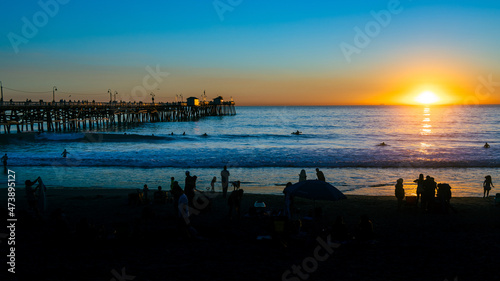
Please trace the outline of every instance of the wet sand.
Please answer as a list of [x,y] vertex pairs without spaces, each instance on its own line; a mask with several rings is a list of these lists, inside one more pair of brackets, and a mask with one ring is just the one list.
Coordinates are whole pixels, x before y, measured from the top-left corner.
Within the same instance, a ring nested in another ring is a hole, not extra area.
[[[498,262],[500,258],[500,206],[494,206],[492,198],[452,198],[452,205],[457,213],[426,213],[406,204],[398,213],[396,199],[392,197],[350,196],[345,201],[325,202],[296,199],[297,218],[304,218],[313,207],[322,207],[323,215],[316,225],[326,228],[331,225],[337,215],[342,215],[350,231],[354,233],[361,214],[367,214],[373,223],[376,236],[374,243],[360,243],[352,241],[337,248],[330,254],[321,247],[322,260],[314,259],[315,249],[320,246],[317,237],[327,238],[327,233],[315,231],[305,232],[282,239],[257,239],[272,235],[270,218],[262,217],[258,218],[245,216],[255,201],[264,201],[270,211],[282,209],[283,196],[244,194],[241,219],[229,219],[227,202],[220,193],[213,194],[210,207],[200,206],[200,214],[193,216],[192,225],[197,232],[191,239],[185,239],[178,230],[175,210],[172,203],[130,206],[127,195],[134,190],[106,189],[50,189],[47,193],[48,209],[43,219],[34,218],[28,213],[23,188],[17,188],[16,209],[18,221],[16,227],[16,280],[205,280],[307,280],[349,280],[454,280],[498,280]],[[93,231],[84,232],[77,226],[83,218],[93,225]],[[2,255],[0,261],[4,261],[7,253],[6,243],[1,243]],[[2,189],[0,200],[7,202],[7,189]],[[10,277],[2,280],[14,280],[4,269],[0,276]],[[58,219],[54,212],[58,208],[63,211]],[[302,267],[293,274],[294,266]],[[288,269],[291,273],[283,275]]]

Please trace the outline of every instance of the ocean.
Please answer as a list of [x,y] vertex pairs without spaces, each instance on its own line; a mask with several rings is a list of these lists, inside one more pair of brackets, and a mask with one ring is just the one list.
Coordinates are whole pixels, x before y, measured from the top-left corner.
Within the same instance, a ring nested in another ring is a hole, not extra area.
[[[198,177],[198,189],[207,189],[214,175],[220,180],[220,171],[225,164],[231,173],[230,181],[240,180],[243,189],[249,193],[280,194],[286,182],[297,182],[300,169],[305,169],[309,179],[315,179],[315,168],[321,168],[329,182],[347,194],[368,195],[394,195],[394,185],[398,178],[403,178],[407,194],[414,194],[416,186],[413,182],[420,173],[433,176],[437,182],[450,183],[454,196],[482,196],[482,183],[485,175],[492,175],[494,185],[499,176],[500,163],[500,105],[483,105],[477,106],[323,106],[236,107],[237,115],[205,118],[197,121],[183,122],[148,123],[108,130],[65,133],[41,133],[33,139],[19,139],[13,133],[9,143],[0,144],[1,152],[9,154],[9,169],[15,170],[19,182],[41,176],[47,187],[140,188],[147,183],[152,189],[159,185],[169,186],[171,175],[183,185],[185,170]],[[67,158],[62,158],[61,153],[65,148],[70,153]],[[5,175],[0,184],[6,186],[7,179]],[[490,148],[484,148],[485,141],[491,144]],[[300,136],[290,133],[300,130]]]

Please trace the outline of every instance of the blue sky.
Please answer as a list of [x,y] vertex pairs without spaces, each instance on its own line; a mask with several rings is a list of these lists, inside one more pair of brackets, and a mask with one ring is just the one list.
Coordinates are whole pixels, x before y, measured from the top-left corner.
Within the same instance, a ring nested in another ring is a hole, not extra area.
[[[133,88],[142,86],[144,77],[148,75],[146,67],[159,67],[170,74],[154,90],[159,101],[172,101],[177,93],[186,96],[199,96],[205,88],[209,97],[219,95],[232,96],[243,104],[347,104],[382,103],[392,95],[404,95],[415,87],[431,84],[445,92],[461,91],[460,95],[473,94],[478,76],[494,75],[500,82],[500,69],[497,52],[500,48],[500,38],[496,35],[500,26],[500,5],[494,1],[400,1],[401,13],[391,15],[390,23],[379,31],[367,47],[347,61],[340,47],[342,41],[354,45],[355,27],[363,28],[373,20],[372,11],[386,10],[390,1],[344,1],[340,3],[321,1],[156,1],[127,2],[121,1],[60,1],[68,4],[61,4],[55,0],[41,1],[41,3],[57,3],[57,12],[48,16],[47,24],[38,27],[33,37],[19,45],[17,54],[9,39],[9,34],[22,36],[23,16],[33,23],[34,16],[45,11],[36,1],[21,1],[2,4],[3,15],[0,21],[0,79],[5,87],[30,91],[46,91],[56,85],[60,92],[59,97],[69,99],[69,92],[76,93],[71,98],[108,100],[107,89],[117,90],[124,100],[149,99],[132,95]],[[6,91],[5,95],[12,95],[14,99],[41,98],[50,99],[44,95]],[[213,3],[236,4],[220,17]],[[498,93],[482,103],[500,102]]]

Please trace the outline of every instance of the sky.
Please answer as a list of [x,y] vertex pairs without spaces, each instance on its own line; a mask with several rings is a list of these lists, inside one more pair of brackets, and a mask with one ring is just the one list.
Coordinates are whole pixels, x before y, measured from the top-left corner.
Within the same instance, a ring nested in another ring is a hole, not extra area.
[[52,100],[54,86],[56,99],[110,101],[110,91],[118,100],[150,102],[153,93],[157,102],[169,102],[193,96],[201,98],[204,91],[208,100],[220,95],[227,99],[233,98],[237,105],[352,105],[415,104],[415,99],[421,92],[430,91],[438,95],[440,104],[500,104],[500,36],[500,1],[393,0],[339,1],[188,0],[180,1],[115,1],[40,0],[36,1],[3,1],[0,5],[3,12],[0,22],[0,74],[5,100]]

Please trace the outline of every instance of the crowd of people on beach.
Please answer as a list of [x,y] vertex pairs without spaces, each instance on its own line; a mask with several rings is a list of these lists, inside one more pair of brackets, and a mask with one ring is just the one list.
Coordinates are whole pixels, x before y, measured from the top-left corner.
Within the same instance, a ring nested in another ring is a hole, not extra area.
[[[415,206],[424,210],[427,211],[435,207],[436,203],[444,212],[448,212],[448,209],[456,210],[449,204],[452,196],[451,187],[448,183],[437,183],[434,178],[428,175],[424,178],[424,174],[420,174],[418,178],[412,181],[417,184]],[[404,180],[401,178],[397,180],[395,187],[395,196],[398,201],[398,210],[400,210],[405,196],[405,191],[403,185]],[[484,191],[483,198],[489,197],[489,192],[493,186],[491,175],[487,175],[483,184]],[[420,206],[418,205],[420,200]]]

